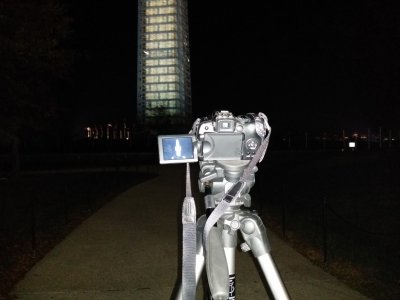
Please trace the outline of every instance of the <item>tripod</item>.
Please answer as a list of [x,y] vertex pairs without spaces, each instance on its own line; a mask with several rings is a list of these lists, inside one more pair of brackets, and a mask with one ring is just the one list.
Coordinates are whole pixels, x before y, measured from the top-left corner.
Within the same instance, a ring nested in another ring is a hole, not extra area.
[[[252,251],[258,262],[275,300],[286,300],[290,299],[270,253],[271,247],[267,236],[265,227],[261,219],[254,210],[250,209],[251,203],[250,188],[255,184],[255,167],[250,180],[246,182],[246,188],[234,201],[230,202],[229,206],[219,218],[210,231],[208,245],[204,245],[203,236],[207,220],[221,200],[236,183],[249,163],[248,161],[238,160],[240,161],[200,161],[199,186],[200,191],[206,193],[204,198],[206,213],[198,218],[196,234],[196,284],[198,284],[205,265],[210,289],[210,298],[216,300],[236,300],[235,261],[235,252],[237,247],[239,230],[244,241],[241,245],[242,252]],[[182,286],[180,286],[176,299],[182,299]]]

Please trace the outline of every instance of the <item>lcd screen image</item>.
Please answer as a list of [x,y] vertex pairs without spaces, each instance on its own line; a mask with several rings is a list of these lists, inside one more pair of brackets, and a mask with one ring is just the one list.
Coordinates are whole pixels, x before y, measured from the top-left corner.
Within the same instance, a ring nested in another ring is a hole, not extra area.
[[159,136],[160,156],[160,160],[164,163],[171,163],[190,162],[197,161],[196,152],[193,145],[193,138],[190,136]]

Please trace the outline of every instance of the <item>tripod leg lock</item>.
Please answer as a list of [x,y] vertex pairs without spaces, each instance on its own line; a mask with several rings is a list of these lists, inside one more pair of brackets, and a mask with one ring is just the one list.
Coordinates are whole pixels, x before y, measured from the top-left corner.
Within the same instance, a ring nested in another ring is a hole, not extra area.
[[240,246],[240,247],[242,251],[243,252],[247,252],[251,250],[251,249],[247,243],[242,243]]

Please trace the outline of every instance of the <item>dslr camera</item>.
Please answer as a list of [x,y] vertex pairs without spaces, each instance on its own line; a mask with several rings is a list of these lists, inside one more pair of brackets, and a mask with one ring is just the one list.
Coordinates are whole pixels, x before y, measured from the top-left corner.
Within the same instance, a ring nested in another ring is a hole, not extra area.
[[217,111],[210,117],[199,118],[195,121],[189,134],[166,135],[159,135],[158,140],[159,160],[160,164],[181,163],[204,161],[228,161],[251,160],[254,156],[265,138],[267,137],[271,129],[268,123],[266,115],[262,113],[248,113],[244,115],[234,116],[231,112],[224,110]]

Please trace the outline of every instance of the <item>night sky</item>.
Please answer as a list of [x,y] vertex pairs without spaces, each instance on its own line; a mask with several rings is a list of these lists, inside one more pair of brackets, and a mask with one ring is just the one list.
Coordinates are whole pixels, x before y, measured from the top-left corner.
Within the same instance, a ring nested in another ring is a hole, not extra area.
[[[255,6],[233,1],[201,1],[189,0],[189,20],[191,59],[193,118],[208,116],[215,110],[225,109],[237,114],[262,111],[268,116],[272,127],[284,130],[304,129],[339,130],[343,128],[359,130],[381,126],[399,129],[400,32],[400,5],[395,1],[290,1],[259,2]],[[79,69],[80,84],[77,99],[77,120],[136,119],[136,59],[137,1],[122,0],[115,4],[96,2],[71,1],[72,14],[75,19],[74,27],[78,48],[89,57],[82,60]]]

